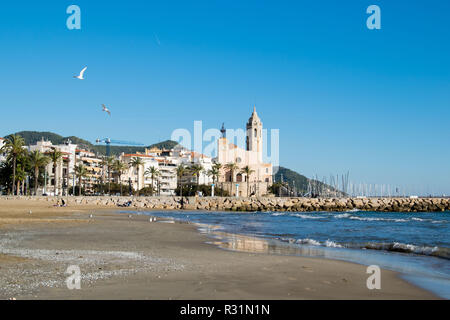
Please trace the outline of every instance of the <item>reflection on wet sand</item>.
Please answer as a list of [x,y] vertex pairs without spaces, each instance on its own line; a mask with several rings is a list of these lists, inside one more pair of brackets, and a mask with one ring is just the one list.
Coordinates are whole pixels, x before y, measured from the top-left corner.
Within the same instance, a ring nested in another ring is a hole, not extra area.
[[209,242],[223,249],[245,252],[254,253],[279,254],[282,255],[297,255],[328,258],[333,258],[329,251],[319,247],[316,248],[311,246],[294,245],[271,239],[266,239],[216,231],[220,228],[216,226],[200,227],[200,231],[213,237],[216,241]]

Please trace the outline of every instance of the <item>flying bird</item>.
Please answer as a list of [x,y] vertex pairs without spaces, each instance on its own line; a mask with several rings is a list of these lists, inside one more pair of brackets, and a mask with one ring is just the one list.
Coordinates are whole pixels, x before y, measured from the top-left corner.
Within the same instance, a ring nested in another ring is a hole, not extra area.
[[79,75],[73,77],[81,80],[84,80],[84,77],[83,77],[85,70],[86,72],[87,67],[84,67],[81,71]]
[[102,111],[109,113],[107,114],[110,115],[111,115],[111,113],[109,109],[103,104],[102,105]]
[[154,33],[155,39],[159,47],[160,45],[161,47],[161,44],[159,38],[156,33]]

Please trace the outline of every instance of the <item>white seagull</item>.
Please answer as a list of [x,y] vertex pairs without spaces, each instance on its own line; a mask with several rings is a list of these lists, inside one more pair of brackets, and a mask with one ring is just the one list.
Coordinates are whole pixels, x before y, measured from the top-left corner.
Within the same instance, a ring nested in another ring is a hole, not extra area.
[[87,67],[84,67],[81,71],[79,75],[73,77],[81,80],[84,80],[84,77],[83,77],[85,70],[86,72]]
[[102,111],[109,113],[107,114],[110,115],[111,115],[111,113],[109,109],[103,104],[102,105]]

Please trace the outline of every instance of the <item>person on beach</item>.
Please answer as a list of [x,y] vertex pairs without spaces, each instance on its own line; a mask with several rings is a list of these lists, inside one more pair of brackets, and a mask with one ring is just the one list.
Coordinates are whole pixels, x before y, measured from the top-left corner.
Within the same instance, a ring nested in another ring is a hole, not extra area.
[[[65,207],[67,206],[64,200],[64,199],[58,199],[56,204],[53,206],[58,207]],[[60,205],[60,200],[61,200],[61,204]]]

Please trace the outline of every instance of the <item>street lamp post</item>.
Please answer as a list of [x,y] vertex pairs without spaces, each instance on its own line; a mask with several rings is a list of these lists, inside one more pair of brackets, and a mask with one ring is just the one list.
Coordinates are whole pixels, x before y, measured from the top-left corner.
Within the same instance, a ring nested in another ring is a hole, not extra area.
[[44,192],[42,193],[46,194],[47,178],[47,170],[45,167],[44,174]]

